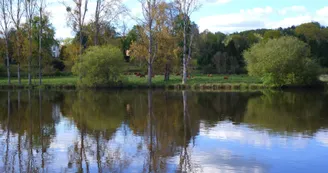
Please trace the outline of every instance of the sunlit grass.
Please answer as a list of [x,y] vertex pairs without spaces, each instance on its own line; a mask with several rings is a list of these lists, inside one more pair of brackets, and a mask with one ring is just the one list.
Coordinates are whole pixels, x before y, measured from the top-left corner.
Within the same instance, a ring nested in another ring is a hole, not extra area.
[[[174,75],[170,76],[170,80],[167,82],[164,81],[164,75],[156,75],[152,80],[152,84],[154,87],[158,87],[162,88],[167,87],[173,89],[175,88],[180,89],[232,89],[234,90],[247,89],[254,85],[262,85],[261,81],[257,78],[244,75],[232,75],[228,76],[228,79],[224,79],[224,75],[213,75],[211,78],[206,75],[194,75],[189,78],[186,86],[181,86],[182,78],[179,76]],[[47,88],[74,88],[77,86],[79,78],[75,76],[66,76],[64,77],[44,77],[42,81],[43,86]],[[123,87],[133,88],[144,87],[148,87],[147,76],[142,78],[134,75],[127,75],[123,83]],[[29,87],[27,78],[22,79],[22,85],[18,85],[18,81],[17,78],[12,78],[10,88],[23,87]],[[0,78],[0,87],[5,88],[9,87],[7,83],[7,78]],[[39,83],[39,79],[32,79],[32,85],[37,87]]]
[[[210,77],[203,75],[195,75],[188,79],[188,80],[187,84],[191,85],[198,84],[216,84],[229,83],[234,84],[239,83],[256,84],[260,84],[261,82],[258,78],[252,77],[245,75],[230,75],[228,79],[224,79],[224,75],[214,75]],[[78,77],[74,76],[70,76],[66,77],[44,77],[42,81],[44,85],[76,85],[78,80]],[[182,80],[181,76],[170,76],[170,80],[167,82],[164,81],[164,76],[162,75],[158,75],[153,78],[152,79],[153,84],[156,85],[171,85],[180,84]],[[134,75],[129,75],[127,76],[126,76],[128,80],[128,84],[133,85],[146,85],[147,83],[147,76],[143,78],[138,77]],[[0,78],[0,85],[7,85],[7,78]],[[13,77],[11,81],[12,85],[17,85],[18,83],[18,79]],[[39,79],[33,79],[31,84],[38,85]],[[28,84],[28,80],[24,78],[23,80],[22,78],[22,85],[26,85]]]
[[[251,84],[249,83],[259,84],[261,83],[260,79],[259,79],[255,77],[251,77],[247,75],[232,75],[228,76],[228,79],[224,79],[224,75],[214,75],[211,77],[206,76],[208,75],[193,75],[189,80],[188,78],[187,84],[191,85],[198,84],[216,84],[229,83],[233,84],[238,83],[246,83]],[[180,84],[182,80],[182,76],[170,76],[170,80],[167,82],[164,81],[164,76],[162,75],[156,75],[152,80],[153,84],[156,85],[171,85]],[[147,84],[147,78],[143,78],[137,77],[133,75],[129,75],[128,78],[129,83],[134,84]]]
[[[42,81],[43,84],[46,85],[76,85],[78,78],[74,76],[70,76],[66,77],[44,77]],[[0,85],[7,85],[7,78],[0,78]],[[18,81],[17,78],[12,78],[11,80],[11,84],[14,85],[18,85]],[[25,78],[21,80],[23,86],[26,85],[28,85],[28,79]],[[32,84],[34,85],[38,85],[39,83],[39,79],[32,79]]]

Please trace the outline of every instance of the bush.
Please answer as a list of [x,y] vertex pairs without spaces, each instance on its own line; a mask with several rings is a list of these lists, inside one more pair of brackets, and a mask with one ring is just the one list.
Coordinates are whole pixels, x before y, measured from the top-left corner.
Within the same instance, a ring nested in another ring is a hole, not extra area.
[[79,76],[81,80],[79,82],[80,85],[91,87],[108,86],[117,84],[123,80],[123,72],[125,69],[125,64],[123,56],[119,48],[112,46],[108,45],[106,46],[102,46],[92,47],[88,48],[86,52],[83,55],[81,60],[73,66],[72,71],[75,74]]
[[310,57],[311,55],[309,46],[305,43],[301,41],[294,37],[283,37],[276,39],[272,39],[266,42],[261,42],[256,44],[252,46],[249,50],[245,51],[244,55],[247,65],[247,69],[250,75],[255,76],[261,77],[264,83],[264,84],[276,86],[291,85],[306,85],[313,84],[317,79],[320,68]]
[[57,71],[63,71],[65,67],[65,66],[64,62],[58,59],[54,59],[51,63],[53,68]]

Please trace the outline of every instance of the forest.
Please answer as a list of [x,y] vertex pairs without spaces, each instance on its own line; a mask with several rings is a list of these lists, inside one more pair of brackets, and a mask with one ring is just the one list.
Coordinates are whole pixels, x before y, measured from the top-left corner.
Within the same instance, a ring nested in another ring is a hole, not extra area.
[[[113,83],[124,82],[129,75],[147,78],[147,83],[151,85],[153,76],[163,76],[163,81],[169,81],[172,76],[181,76],[183,85],[195,74],[203,74],[209,77],[216,74],[228,75],[251,75],[259,77],[264,81],[274,85],[297,84],[311,84],[315,76],[326,73],[328,65],[328,28],[317,22],[306,23],[286,28],[250,30],[232,33],[212,32],[208,30],[199,31],[199,27],[191,17],[192,13],[202,7],[198,0],[177,0],[170,2],[155,0],[140,0],[143,13],[141,18],[135,19],[136,23],[133,27],[129,28],[124,20],[128,16],[132,16],[121,0],[96,0],[96,9],[88,9],[88,0],[74,0],[67,5],[63,2],[63,8],[66,12],[67,17],[65,22],[71,27],[75,34],[74,38],[67,38],[59,41],[55,37],[56,30],[49,19],[50,15],[47,11],[47,6],[45,0],[1,0],[0,6],[1,10],[0,54],[4,61],[0,66],[0,74],[3,78],[7,77],[9,85],[11,78],[17,78],[20,85],[22,78],[27,78],[30,86],[32,78],[40,79],[38,84],[42,84],[42,75],[49,76],[67,75],[79,76],[79,83],[88,86],[109,85]],[[254,61],[255,51],[262,51],[258,55],[275,60],[282,56],[278,65],[286,67],[283,73],[276,68],[252,69],[251,63],[259,63],[259,60]],[[266,54],[264,53],[265,46],[251,49],[257,45],[266,44],[277,45],[280,38],[297,38],[280,40],[281,45],[301,45],[297,47],[290,47],[286,51],[279,53],[268,48],[267,52],[275,52]],[[61,49],[58,56],[54,56],[53,50],[57,47]],[[299,72],[311,68],[316,70],[306,73]],[[84,18],[89,15],[93,17],[89,21]],[[291,63],[292,61],[304,63],[298,65]],[[283,77],[278,74],[285,74]]]

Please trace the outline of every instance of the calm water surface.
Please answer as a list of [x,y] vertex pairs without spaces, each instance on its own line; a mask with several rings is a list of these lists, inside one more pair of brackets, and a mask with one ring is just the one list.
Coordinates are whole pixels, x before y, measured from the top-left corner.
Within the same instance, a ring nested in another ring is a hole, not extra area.
[[239,172],[255,173],[268,172],[276,173],[289,172],[312,172],[328,172],[328,94],[321,92],[307,91],[281,92],[277,91],[253,92],[175,92],[153,91],[67,91],[59,92],[25,91],[0,91],[0,172],[155,172],[226,172],[230,173]]

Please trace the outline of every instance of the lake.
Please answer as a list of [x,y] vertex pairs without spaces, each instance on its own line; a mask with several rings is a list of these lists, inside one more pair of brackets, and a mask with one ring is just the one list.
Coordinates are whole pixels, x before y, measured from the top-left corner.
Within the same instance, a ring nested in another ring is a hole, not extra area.
[[289,172],[306,173],[328,172],[328,94],[323,91],[286,91],[228,92],[203,92],[148,90],[114,91],[56,91],[23,90],[19,91],[0,91],[0,172],[154,172],[219,172],[276,173]]

